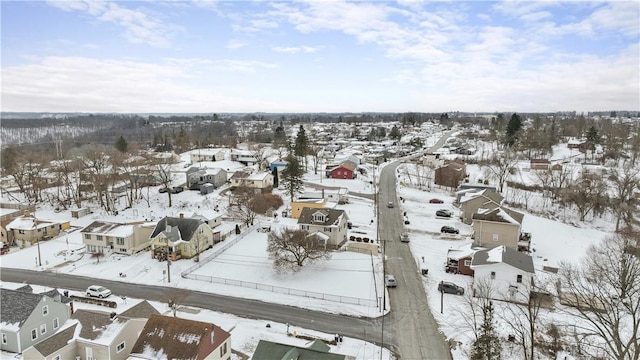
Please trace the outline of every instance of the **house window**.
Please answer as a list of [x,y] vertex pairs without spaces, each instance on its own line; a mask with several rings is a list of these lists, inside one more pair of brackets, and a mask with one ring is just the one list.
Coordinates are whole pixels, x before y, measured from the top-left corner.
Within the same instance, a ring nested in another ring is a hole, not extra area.
[[302,225],[301,228],[303,230],[309,230],[309,226],[307,225]]
[[18,233],[21,234],[25,234],[25,231],[23,230],[18,230]]
[[2,344],[5,344],[6,346],[7,342],[7,335],[4,333],[2,333]]
[[31,334],[32,341],[33,340],[37,339],[37,329],[32,329]]
[[465,266],[469,267],[471,264],[471,260],[464,260],[464,266]]
[[522,275],[517,275],[517,283],[522,283],[523,278]]
[[59,320],[58,318],[54,318],[53,321],[53,329],[57,329],[59,326]]
[[495,279],[496,274],[493,270],[491,273],[491,279]]
[[91,235],[89,234],[84,234],[84,238],[85,240],[89,240],[91,239]]
[[117,245],[124,245],[124,238],[119,237],[118,239],[117,237]]
[[331,232],[332,230],[332,228],[330,227],[325,227],[324,230],[326,232]]
[[48,310],[48,305],[46,305],[42,307],[42,315],[44,316],[48,315],[49,311]]
[[225,341],[225,344],[224,342],[220,348],[220,355],[221,357],[225,355],[227,352],[227,344]]
[[124,350],[125,348],[125,342],[121,342],[123,343],[118,344],[116,348],[116,352],[118,353]]
[[51,360],[61,360],[61,355],[57,355]]
[[499,234],[493,234],[493,241],[498,241],[499,239]]
[[46,329],[46,324],[42,324],[40,327],[40,334],[45,334],[47,330]]
[[103,240],[103,236],[101,235],[96,235],[96,240],[101,241]]

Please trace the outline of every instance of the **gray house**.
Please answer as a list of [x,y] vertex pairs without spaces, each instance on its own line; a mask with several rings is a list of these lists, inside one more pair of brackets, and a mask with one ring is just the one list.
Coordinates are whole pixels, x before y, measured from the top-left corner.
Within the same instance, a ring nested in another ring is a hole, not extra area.
[[186,172],[186,179],[187,187],[192,190],[200,190],[201,186],[207,183],[212,184],[216,188],[217,188],[223,185],[227,182],[227,172],[220,168],[204,168],[190,167]]
[[26,286],[17,290],[13,290],[2,288],[0,290],[1,297],[0,316],[0,334],[1,338],[0,349],[9,352],[21,353],[27,348],[52,336],[69,318],[71,314],[69,299],[60,294],[56,289],[45,293],[33,294],[30,286]]
[[300,230],[305,230],[312,234],[325,234],[321,238],[326,237],[326,245],[332,246],[336,247],[347,240],[347,230],[348,216],[343,210],[324,208],[316,208],[304,207],[301,212],[298,219],[298,226]]

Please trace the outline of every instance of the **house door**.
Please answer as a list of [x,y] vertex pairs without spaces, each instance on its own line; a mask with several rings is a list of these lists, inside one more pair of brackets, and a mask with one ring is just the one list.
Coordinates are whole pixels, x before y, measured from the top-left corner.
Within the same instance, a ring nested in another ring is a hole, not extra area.
[[94,360],[93,357],[93,349],[91,347],[87,347],[85,348],[86,352],[86,360]]

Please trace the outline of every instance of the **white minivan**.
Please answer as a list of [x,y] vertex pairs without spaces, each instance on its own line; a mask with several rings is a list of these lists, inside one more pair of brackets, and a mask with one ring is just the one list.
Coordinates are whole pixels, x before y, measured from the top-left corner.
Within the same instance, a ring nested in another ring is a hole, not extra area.
[[87,288],[86,293],[87,296],[92,297],[105,298],[110,296],[112,291],[102,286],[96,285],[92,285]]

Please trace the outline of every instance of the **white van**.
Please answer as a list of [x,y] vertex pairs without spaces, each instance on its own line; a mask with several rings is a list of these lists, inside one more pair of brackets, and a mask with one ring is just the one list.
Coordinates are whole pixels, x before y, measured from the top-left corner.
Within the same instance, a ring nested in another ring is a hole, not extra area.
[[386,287],[395,287],[398,285],[394,276],[390,274],[387,274],[385,277],[385,283]]
[[405,232],[400,235],[400,241],[403,242],[409,242],[409,237],[408,233]]

